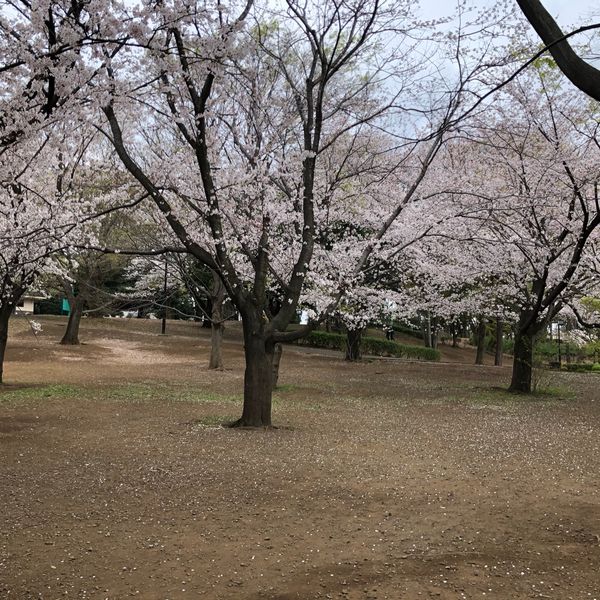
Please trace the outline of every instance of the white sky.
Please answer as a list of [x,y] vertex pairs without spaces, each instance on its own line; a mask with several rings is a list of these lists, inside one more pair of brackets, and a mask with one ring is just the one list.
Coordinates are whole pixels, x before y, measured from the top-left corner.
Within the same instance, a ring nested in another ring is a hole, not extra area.
[[[564,28],[574,24],[578,24],[582,21],[586,20],[591,21],[592,18],[600,19],[600,7],[597,0],[542,0],[545,7],[558,21],[559,25]],[[447,2],[443,0],[420,0],[423,16],[431,18],[451,11],[455,4],[454,2]],[[486,5],[491,6],[495,0],[480,0],[473,3],[480,5]]]

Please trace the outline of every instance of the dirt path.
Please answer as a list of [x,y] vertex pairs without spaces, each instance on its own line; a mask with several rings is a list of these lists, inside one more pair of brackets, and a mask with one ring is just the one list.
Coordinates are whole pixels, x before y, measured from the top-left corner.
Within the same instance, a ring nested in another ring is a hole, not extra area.
[[173,325],[170,336],[157,336],[148,323],[86,323],[82,348],[65,348],[54,344],[62,323],[50,320],[41,339],[34,340],[25,332],[14,332],[6,372],[11,385],[0,392],[0,598],[23,600],[68,598],[121,600],[130,597],[150,600],[227,599],[259,600],[324,599],[513,599],[600,600],[600,423],[598,375],[551,375],[552,395],[534,400],[515,399],[502,391],[510,370],[482,367],[379,361],[356,364],[286,349],[273,411],[280,430],[253,432],[218,428],[219,420],[239,415],[243,355],[232,331],[225,348],[226,371],[215,373],[206,370],[209,334],[189,325]]

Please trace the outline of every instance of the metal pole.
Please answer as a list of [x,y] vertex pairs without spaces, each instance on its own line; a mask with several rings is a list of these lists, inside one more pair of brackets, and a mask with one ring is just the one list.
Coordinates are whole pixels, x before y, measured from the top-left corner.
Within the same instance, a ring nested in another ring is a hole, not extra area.
[[166,325],[167,303],[167,285],[168,265],[167,258],[165,254],[164,274],[163,291],[163,309],[161,327],[161,334],[164,335],[166,334]]
[[557,333],[558,337],[557,342],[558,340],[558,357],[559,369],[563,368],[562,367],[562,363],[561,344],[560,327],[561,323],[557,321]]

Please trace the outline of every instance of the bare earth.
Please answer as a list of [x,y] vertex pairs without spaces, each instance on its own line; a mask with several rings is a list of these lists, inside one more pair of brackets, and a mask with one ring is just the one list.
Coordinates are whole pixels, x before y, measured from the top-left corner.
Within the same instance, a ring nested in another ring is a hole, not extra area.
[[395,360],[376,360],[353,364],[315,351],[286,348],[273,412],[277,430],[251,431],[219,428],[218,422],[240,415],[243,366],[239,332],[232,326],[226,336],[225,372],[208,372],[208,331],[188,323],[170,323],[167,337],[158,336],[158,321],[85,320],[82,347],[66,348],[57,344],[65,320],[44,319],[44,333],[36,340],[21,319],[14,322],[5,374],[7,385],[0,389],[0,599],[245,599],[513,599],[600,600],[600,375],[545,374],[550,393],[529,400],[504,393],[510,369],[471,366],[472,351],[444,352],[445,364],[424,364]]

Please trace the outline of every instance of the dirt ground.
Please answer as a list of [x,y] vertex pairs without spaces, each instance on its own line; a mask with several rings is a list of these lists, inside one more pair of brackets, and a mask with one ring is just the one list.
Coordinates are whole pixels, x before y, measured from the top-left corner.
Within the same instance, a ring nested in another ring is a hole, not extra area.
[[600,599],[600,375],[545,373],[541,383],[548,391],[529,399],[505,393],[510,368],[476,367],[455,361],[472,356],[444,351],[455,362],[437,364],[378,359],[350,365],[334,355],[285,347],[273,418],[279,429],[260,431],[223,429],[217,424],[240,414],[243,367],[239,333],[234,326],[227,331],[224,372],[208,372],[208,331],[188,323],[169,323],[167,336],[160,336],[158,321],[85,320],[81,347],[68,348],[57,345],[65,320],[43,318],[44,332],[35,339],[22,320],[14,322],[0,401],[0,599],[242,599],[246,600],[337,599]]

